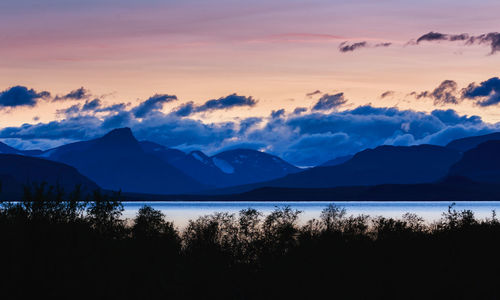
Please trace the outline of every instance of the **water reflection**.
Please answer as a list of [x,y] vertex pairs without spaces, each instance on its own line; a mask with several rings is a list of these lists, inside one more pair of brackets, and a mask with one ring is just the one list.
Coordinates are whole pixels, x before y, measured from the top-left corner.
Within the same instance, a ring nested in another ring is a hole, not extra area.
[[[169,221],[173,221],[180,228],[184,227],[190,219],[195,219],[201,216],[218,212],[238,213],[241,209],[250,208],[254,208],[266,215],[272,211],[277,207],[282,207],[288,205],[295,209],[302,211],[300,221],[303,222],[314,218],[318,218],[322,210],[330,204],[334,204],[342,207],[346,209],[348,215],[354,215],[365,214],[372,217],[379,216],[399,218],[407,212],[414,213],[424,218],[428,223],[439,219],[452,203],[444,201],[436,202],[343,202],[264,202],[205,202],[187,201],[185,202],[124,202],[124,217],[129,218],[133,218],[141,206],[145,205],[149,205],[158,210],[161,210],[166,216]],[[471,201],[469,202],[456,202],[455,210],[472,210],[477,218],[484,218],[491,217],[493,210],[500,211],[500,202],[478,202]]]

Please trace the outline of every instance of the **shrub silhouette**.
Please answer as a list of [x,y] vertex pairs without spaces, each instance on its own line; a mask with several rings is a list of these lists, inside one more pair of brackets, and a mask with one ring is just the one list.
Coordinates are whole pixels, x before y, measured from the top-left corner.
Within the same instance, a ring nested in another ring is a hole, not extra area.
[[172,222],[165,222],[165,215],[161,211],[153,209],[152,207],[147,205],[140,208],[131,228],[132,237],[139,240],[156,240],[164,238],[169,239],[171,238],[176,239],[177,237],[177,233]]
[[470,210],[458,211],[453,204],[437,223],[429,224],[417,215],[407,213],[400,219],[362,215],[353,217],[340,207],[327,206],[316,220],[300,220],[300,212],[288,206],[280,207],[266,215],[252,208],[241,210],[238,214],[216,213],[191,220],[185,228],[178,231],[162,212],[143,205],[132,220],[125,220],[119,194],[96,192],[91,195],[82,195],[78,188],[67,194],[57,188],[41,184],[27,186],[23,202],[3,202],[0,211],[0,256],[2,260],[0,271],[0,290],[4,299],[25,298],[34,294],[38,297],[146,299],[152,298],[195,299],[275,299],[316,298],[365,299],[413,298],[418,299],[498,299],[500,295],[497,285],[500,275],[491,271],[499,268],[500,238],[500,224],[495,213],[483,220],[477,219]]

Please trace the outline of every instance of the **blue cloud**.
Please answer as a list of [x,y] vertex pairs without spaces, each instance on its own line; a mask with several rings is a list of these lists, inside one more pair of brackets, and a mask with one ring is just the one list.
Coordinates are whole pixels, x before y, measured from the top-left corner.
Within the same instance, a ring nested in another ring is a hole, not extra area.
[[263,119],[258,117],[248,117],[250,118],[246,118],[240,121],[239,124],[240,129],[239,130],[239,134],[243,134],[249,130],[256,125],[261,123],[262,121],[263,123]]
[[107,130],[112,129],[123,127],[131,127],[134,121],[134,118],[131,112],[127,111],[123,111],[114,115],[108,116],[106,117],[102,123],[102,127]]
[[412,93],[417,99],[424,98],[429,98],[434,100],[434,105],[456,104],[460,103],[462,99],[458,93],[458,86],[456,82],[452,80],[444,80],[439,86],[432,91],[425,91],[418,94],[414,92]]
[[305,95],[309,98],[311,98],[316,95],[321,94],[321,91],[319,90],[315,90],[315,91],[308,93]]
[[430,32],[421,36],[416,41],[410,41],[410,44],[419,44],[424,41],[430,42],[439,41],[461,41],[465,42],[465,45],[485,44],[490,46],[491,50],[490,54],[492,55],[499,51],[500,51],[500,33],[496,32],[492,32],[475,36],[472,36],[466,33],[458,34],[447,34],[436,32]]
[[272,119],[283,117],[285,114],[285,109],[280,109],[278,110],[273,110],[271,113],[271,118],[274,118]]
[[461,116],[455,111],[451,109],[447,109],[449,110],[435,110],[431,112],[431,115],[436,117],[442,122],[446,125],[459,125],[457,124],[474,125],[481,124],[482,122],[481,118],[478,116],[472,115],[474,116]]
[[99,108],[101,105],[102,104],[100,100],[96,98],[96,99],[89,101],[87,100],[83,106],[82,109],[82,111],[93,111]]
[[[201,120],[195,120],[178,114],[179,108],[170,113],[164,113],[154,109],[147,114],[147,118],[136,117],[137,107],[127,110],[123,103],[114,108],[109,107],[109,114],[92,114],[84,113],[67,115],[65,119],[47,123],[27,124],[17,127],[9,127],[0,130],[0,139],[4,139],[15,145],[35,145],[42,148],[50,147],[64,141],[84,140],[98,137],[115,128],[127,126],[131,128],[139,140],[149,140],[171,147],[187,150],[198,149],[212,154],[222,150],[243,147],[262,150],[279,156],[297,165],[306,166],[316,165],[335,157],[349,154],[384,144],[401,145],[412,145],[426,143],[443,145],[456,138],[492,132],[500,129],[500,125],[484,123],[479,116],[460,115],[453,110],[435,110],[429,113],[398,109],[394,107],[375,107],[368,105],[342,111],[334,110],[316,110],[308,113],[301,108],[301,114],[293,113],[288,114],[280,110],[274,112],[275,118],[249,118],[237,119],[231,122],[205,123]],[[106,109],[102,106],[94,111]],[[195,105],[188,102],[185,106]]]
[[172,112],[178,116],[185,117],[189,116],[195,113],[209,111],[230,109],[236,107],[244,107],[242,106],[252,107],[256,105],[257,101],[251,97],[240,96],[235,93],[218,99],[207,100],[204,104],[197,106],[192,101],[182,104]]
[[380,98],[383,99],[387,97],[393,96],[396,93],[393,91],[386,91],[380,95]]
[[368,45],[369,44],[365,41],[361,42],[359,42],[351,44],[347,44],[347,42],[342,42],[339,46],[339,51],[342,52],[351,52],[358,49],[367,47]]
[[417,44],[424,41],[432,41],[449,40],[449,36],[450,35],[437,32],[429,32],[419,37],[416,42]]
[[93,110],[96,112],[121,112],[125,110],[126,108],[126,104],[124,103],[117,103],[119,104],[115,104],[108,106],[104,107],[100,106],[97,108]]
[[301,114],[307,111],[307,108],[305,107],[296,107],[293,112],[293,114]]
[[385,47],[389,47],[393,44],[389,42],[375,43],[377,44],[371,44],[366,41],[358,42],[350,44],[349,45],[347,41],[343,42],[339,45],[339,51],[344,53],[349,52],[350,52],[363,48],[374,48]]
[[341,106],[347,102],[345,98],[343,93],[339,93],[331,95],[329,94],[324,94],[317,102],[313,107],[312,109],[315,111],[322,110],[328,110],[335,109]]
[[174,112],[177,116],[185,117],[191,115],[193,112],[194,114],[195,108],[194,104],[191,100],[190,102],[185,103],[175,109]]
[[161,110],[164,104],[170,102],[177,100],[177,97],[174,95],[160,94],[156,94],[140,104],[132,110],[136,118],[143,118],[147,116],[152,112]]
[[484,107],[498,104],[500,101],[500,78],[494,77],[487,80],[480,83],[481,84],[472,83],[466,88],[462,92],[463,97],[466,98],[476,100],[475,103],[480,106]]
[[60,96],[56,96],[53,100],[54,101],[76,100],[80,100],[87,99],[91,97],[91,95],[89,91],[83,87],[82,87],[68,93],[68,94]]
[[201,112],[214,110],[227,109],[244,106],[252,107],[256,105],[257,101],[251,97],[240,96],[235,93],[218,99],[214,99],[206,101],[203,105],[196,107],[196,112]]
[[15,86],[0,92],[0,107],[14,107],[27,106],[34,107],[40,99],[44,99],[50,97],[50,93],[46,91],[38,92],[32,89],[22,86]]
[[[72,140],[83,140],[101,135],[106,132],[102,128],[102,120],[99,119],[93,116],[75,116],[59,121],[52,121],[47,123],[29,124],[24,124],[18,127],[7,127],[0,130],[0,138],[8,139],[29,140],[38,140],[42,139],[49,140],[59,140],[63,139]],[[46,147],[40,146],[42,148]]]
[[60,115],[64,115],[67,116],[74,115],[80,112],[80,105],[78,104],[76,104],[64,109],[60,109],[56,111],[56,114]]

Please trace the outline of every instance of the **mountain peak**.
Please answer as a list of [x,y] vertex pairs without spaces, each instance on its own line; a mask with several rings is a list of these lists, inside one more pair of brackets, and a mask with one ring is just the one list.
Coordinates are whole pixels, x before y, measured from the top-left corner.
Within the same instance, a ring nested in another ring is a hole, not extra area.
[[2,142],[0,142],[0,153],[9,154],[17,154],[19,151],[16,149],[12,147],[11,147],[6,144]]
[[128,127],[123,127],[125,128],[120,128],[114,129],[103,136],[103,140],[104,138],[109,139],[129,139],[131,138],[135,140],[135,138],[133,134],[131,129]]
[[211,162],[209,157],[205,154],[202,152],[198,150],[197,150],[189,152],[189,155],[199,161],[206,164]]
[[130,154],[139,152],[143,152],[137,140],[134,136],[130,128],[126,127],[127,128],[121,128],[115,129],[111,131],[102,137],[96,140],[95,146],[102,150],[117,151],[122,154]]

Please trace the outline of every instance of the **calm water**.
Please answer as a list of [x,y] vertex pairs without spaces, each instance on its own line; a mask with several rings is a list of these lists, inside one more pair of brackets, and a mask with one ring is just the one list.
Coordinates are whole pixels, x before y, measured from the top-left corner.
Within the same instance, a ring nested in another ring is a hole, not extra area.
[[[417,214],[429,222],[439,219],[452,202],[426,202],[422,201],[418,202],[203,202],[189,201],[187,202],[124,202],[124,216],[127,218],[133,218],[141,206],[145,205],[149,205],[156,209],[161,210],[166,216],[168,220],[175,222],[176,226],[183,228],[190,219],[195,219],[200,216],[211,214],[215,212],[227,212],[237,214],[241,209],[252,208],[259,210],[265,215],[271,212],[277,207],[283,207],[288,205],[295,209],[302,211],[301,218],[302,223],[313,218],[318,218],[322,210],[330,204],[334,204],[346,209],[348,215],[354,215],[365,214],[371,216],[383,216],[387,217],[400,218],[403,214],[408,212]],[[477,218],[482,218],[491,217],[492,210],[500,211],[500,202],[456,202],[455,209],[460,210],[468,209],[473,211]]]

